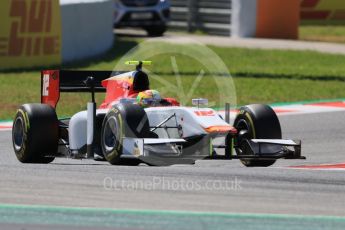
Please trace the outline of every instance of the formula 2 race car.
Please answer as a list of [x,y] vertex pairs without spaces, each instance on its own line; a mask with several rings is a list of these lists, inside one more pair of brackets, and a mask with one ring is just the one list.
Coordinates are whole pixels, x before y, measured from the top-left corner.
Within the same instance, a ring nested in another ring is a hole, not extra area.
[[[156,90],[150,90],[148,76],[142,69],[142,64],[151,64],[147,61],[131,61],[127,64],[136,64],[136,70],[130,72],[45,70],[41,72],[41,103],[27,104],[21,105],[17,111],[13,124],[12,137],[14,151],[19,161],[25,163],[51,163],[55,157],[65,157],[77,159],[90,158],[97,160],[105,160],[112,164],[121,164],[136,165],[142,162],[152,165],[191,164],[200,159],[240,159],[245,166],[270,166],[278,159],[305,159],[301,154],[301,140],[283,140],[279,121],[274,111],[267,105],[255,104],[241,107],[233,125],[229,124],[230,105],[226,105],[224,119],[213,109],[202,106],[207,103],[207,99],[193,99],[193,107],[180,106],[178,100],[171,98],[162,98]],[[58,119],[55,109],[58,103],[61,92],[91,92],[91,101],[87,105],[87,110],[79,112],[67,119]],[[95,92],[107,92],[104,102],[96,109]]]

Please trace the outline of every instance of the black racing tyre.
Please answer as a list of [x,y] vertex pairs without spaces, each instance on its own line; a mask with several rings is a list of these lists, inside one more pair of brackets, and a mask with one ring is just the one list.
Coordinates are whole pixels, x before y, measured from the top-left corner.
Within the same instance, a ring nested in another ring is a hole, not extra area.
[[24,104],[18,108],[13,124],[12,133],[12,140],[14,151],[18,160],[23,163],[40,163],[44,164],[52,162],[55,157],[52,157],[57,153],[59,134],[58,121],[55,109],[48,105],[35,103],[37,104]]
[[[243,139],[281,139],[282,137],[281,128],[280,123],[276,114],[271,107],[267,105],[257,104],[249,105],[240,108],[240,111],[236,118],[234,122],[234,126],[238,131],[239,135],[236,140],[236,144],[240,146]],[[249,167],[266,167],[270,166],[275,163],[275,160],[254,160],[244,159],[240,161],[246,166]],[[248,154],[246,150],[240,148],[236,148],[237,155],[246,155]]]
[[159,25],[155,26],[145,27],[145,29],[150,37],[156,37],[163,36],[167,29],[167,26],[165,25]]
[[120,157],[122,153],[123,136],[124,137],[141,138],[150,137],[150,130],[148,118],[146,113],[143,108],[138,105],[134,104],[118,104],[109,110],[103,121],[101,135],[101,145],[103,154],[106,160],[111,164],[117,165],[118,164],[131,164],[126,161],[122,161]]

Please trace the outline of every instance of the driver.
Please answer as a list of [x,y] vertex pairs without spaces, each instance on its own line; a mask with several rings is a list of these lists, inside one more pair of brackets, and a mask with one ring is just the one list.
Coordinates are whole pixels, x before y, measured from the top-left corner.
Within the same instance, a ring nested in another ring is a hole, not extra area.
[[169,102],[163,99],[162,98],[160,94],[157,90],[146,90],[144,91],[143,91],[138,94],[136,99],[138,104],[143,107],[147,107],[162,106],[167,106],[171,105]]

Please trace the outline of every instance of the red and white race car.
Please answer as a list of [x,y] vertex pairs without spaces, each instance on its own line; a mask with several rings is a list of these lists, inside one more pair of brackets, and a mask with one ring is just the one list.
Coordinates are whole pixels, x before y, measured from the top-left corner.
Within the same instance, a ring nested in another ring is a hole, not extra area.
[[[41,74],[41,103],[29,104],[24,104],[19,107],[14,120],[12,133],[14,150],[18,160],[24,163],[51,163],[55,157],[64,157],[80,159],[85,158],[103,159],[112,164],[136,164],[144,162],[150,165],[167,165],[185,163],[191,164],[200,159],[240,159],[245,166],[271,166],[278,158],[293,159],[305,159],[301,154],[301,141],[291,140],[283,140],[279,121],[274,111],[267,105],[256,104],[241,107],[233,125],[229,125],[229,106],[226,106],[225,120],[215,110],[201,106],[207,103],[207,99],[193,99],[194,107],[180,106],[178,101],[172,98],[162,98],[157,91],[151,90],[148,76],[142,69],[142,65],[148,62],[133,61],[128,64],[136,64],[136,70],[129,72],[44,70]],[[68,119],[58,119],[56,112],[56,107],[62,92],[91,92],[92,99],[87,106],[87,110],[78,112]],[[106,92],[105,99],[97,110],[94,96],[95,92]]]

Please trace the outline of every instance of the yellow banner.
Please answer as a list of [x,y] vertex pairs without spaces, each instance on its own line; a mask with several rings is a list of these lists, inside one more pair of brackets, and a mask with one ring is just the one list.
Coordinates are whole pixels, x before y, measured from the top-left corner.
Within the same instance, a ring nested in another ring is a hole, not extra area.
[[318,3],[319,4],[316,4],[315,10],[336,10],[345,9],[345,1],[343,0],[319,0]]
[[0,13],[1,17],[0,36],[0,69],[20,68],[52,65],[61,63],[61,20],[59,0],[0,0]]
[[301,0],[301,17],[302,19],[313,20],[345,20],[345,1],[343,0]]

